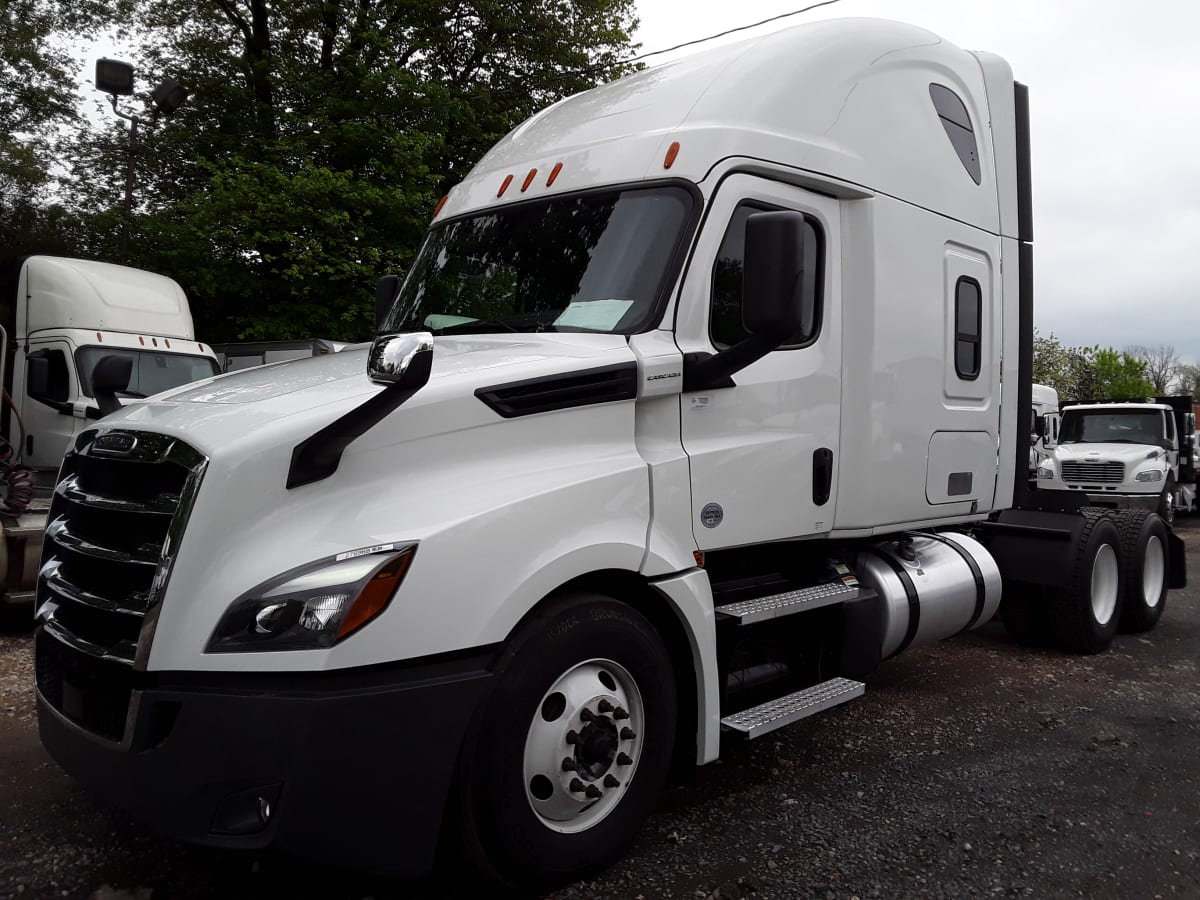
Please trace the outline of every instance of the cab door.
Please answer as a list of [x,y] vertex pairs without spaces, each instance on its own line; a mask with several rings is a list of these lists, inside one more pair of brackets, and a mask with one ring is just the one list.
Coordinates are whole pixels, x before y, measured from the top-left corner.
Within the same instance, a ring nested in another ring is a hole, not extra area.
[[[20,412],[25,434],[25,443],[21,450],[22,461],[30,467],[40,469],[57,469],[76,433],[82,430],[85,423],[72,415],[72,406],[79,393],[71,345],[62,339],[31,340],[25,349],[19,373],[21,394]],[[10,425],[10,435],[15,438],[18,429]],[[41,360],[41,366],[30,366],[30,360]]]
[[804,279],[817,298],[810,317],[791,341],[732,375],[734,386],[686,392],[681,395],[681,438],[690,462],[693,531],[700,550],[713,549],[822,533],[831,530],[836,505],[840,396],[841,338],[838,201],[792,186],[745,174],[725,178],[712,201],[681,292],[676,317],[676,338],[682,353],[715,353],[745,336],[741,313],[746,219],[757,211],[791,210],[805,214]]

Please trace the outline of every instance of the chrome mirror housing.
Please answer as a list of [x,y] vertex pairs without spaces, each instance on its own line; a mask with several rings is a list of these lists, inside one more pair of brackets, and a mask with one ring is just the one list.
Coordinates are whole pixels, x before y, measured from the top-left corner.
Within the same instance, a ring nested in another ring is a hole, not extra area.
[[[376,337],[368,356],[368,374],[371,380],[377,383],[388,385],[400,383],[411,369],[415,375],[420,370],[427,380],[433,349],[433,336],[428,332],[382,334]],[[413,365],[423,353],[431,357],[420,365]]]

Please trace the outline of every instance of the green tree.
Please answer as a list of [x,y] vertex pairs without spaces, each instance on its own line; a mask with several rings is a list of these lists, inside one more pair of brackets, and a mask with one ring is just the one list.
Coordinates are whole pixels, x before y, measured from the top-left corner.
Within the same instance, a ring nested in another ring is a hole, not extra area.
[[121,15],[128,6],[126,0],[108,4],[99,0],[73,0],[68,4],[45,0],[5,0],[0,5],[0,217],[12,217],[19,206],[35,203],[50,179],[55,129],[78,121],[73,75],[74,61],[65,46],[67,34],[73,39],[94,34],[99,27]]
[[1092,394],[1088,399],[1123,398],[1142,398],[1154,396],[1154,387],[1145,375],[1146,363],[1127,352],[1119,352],[1111,348],[1097,349],[1094,356],[1095,383]]
[[[259,0],[201,0],[187,5],[141,1],[139,15],[148,36],[137,61],[148,83],[170,73],[192,90],[188,105],[150,131],[139,158],[138,226],[131,241],[135,262],[179,278],[193,299],[199,333],[210,339],[311,337],[362,338],[371,332],[374,281],[381,274],[407,268],[439,196],[457,181],[495,140],[540,106],[618,74],[635,24],[632,0],[529,0],[305,0],[281,5]],[[73,200],[100,221],[114,209],[123,130],[114,127],[77,141],[72,150]],[[113,255],[112,227],[98,227],[89,253]]]

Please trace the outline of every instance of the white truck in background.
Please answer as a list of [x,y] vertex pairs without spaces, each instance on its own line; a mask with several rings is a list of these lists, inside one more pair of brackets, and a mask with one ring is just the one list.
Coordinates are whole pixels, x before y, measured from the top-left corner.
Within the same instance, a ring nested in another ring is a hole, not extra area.
[[445,837],[482,871],[506,884],[537,888],[597,871],[622,855],[655,805],[673,767],[714,762],[726,741],[752,739],[863,694],[864,680],[888,657],[977,628],[998,611],[1016,635],[1047,635],[1072,652],[1102,652],[1119,629],[1149,630],[1186,574],[1182,540],[1153,512],[1084,510],[1084,497],[1028,483],[1033,356],[1032,209],[1027,93],[1000,57],[962,50],[920,28],[868,19],[806,24],[639,72],[550,106],[504,137],[443,201],[408,276],[381,279],[373,347],[239,372],[143,401],[79,432],[63,463],[38,585],[36,661],[40,737],[54,759],[95,793],[165,832],[195,843],[234,848],[278,847],[310,858],[403,875],[428,871]]
[[1032,387],[1032,406],[1033,424],[1030,449],[1030,476],[1036,477],[1037,468],[1057,443],[1060,419],[1059,401],[1057,391],[1052,387],[1035,383]]
[[1037,476],[1040,489],[1079,493],[1093,506],[1113,508],[1139,507],[1152,510],[1170,524],[1176,512],[1196,509],[1196,473],[1195,418],[1191,396],[1161,397],[1141,402],[1064,403],[1058,445],[1038,465]]
[[[212,349],[195,340],[190,310],[183,289],[170,278],[146,271],[99,262],[48,256],[25,257],[15,275],[15,295],[0,299],[0,357],[4,365],[5,391],[0,419],[0,453],[6,492],[0,522],[4,540],[0,544],[0,611],[31,604],[48,508],[49,491],[64,455],[79,434],[126,399],[143,397],[218,374]],[[114,359],[130,369],[127,377],[105,392],[104,375]]]

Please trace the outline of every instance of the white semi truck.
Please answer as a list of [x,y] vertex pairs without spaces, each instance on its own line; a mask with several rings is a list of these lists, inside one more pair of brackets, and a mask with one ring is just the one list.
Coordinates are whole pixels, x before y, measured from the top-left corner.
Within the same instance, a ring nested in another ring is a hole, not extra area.
[[1182,543],[1154,513],[1082,511],[1083,498],[1028,485],[1033,317],[1027,94],[1000,57],[963,51],[917,27],[856,19],[805,25],[638,73],[548,107],[501,140],[447,196],[407,277],[379,282],[379,335],[371,348],[226,375],[131,406],[80,433],[64,461],[40,578],[36,650],[41,740],[63,767],[107,801],[188,842],[236,848],[272,848],[399,875],[427,871],[442,840],[500,881],[529,886],[580,876],[617,860],[654,806],[674,765],[713,763],[726,740],[750,739],[859,696],[882,660],[984,624],[1004,601],[1009,627],[1083,653],[1103,651],[1119,627],[1149,629],[1184,576]]
[[[4,297],[5,316],[0,321],[0,358],[4,363],[6,392],[0,414],[0,446],[4,459],[5,503],[0,524],[4,539],[0,544],[0,614],[15,607],[31,618],[30,610],[48,507],[47,498],[64,455],[78,435],[125,399],[142,397],[217,374],[215,357],[210,348],[195,341],[190,311],[184,291],[171,278],[141,270],[98,262],[47,256],[32,256],[23,260],[16,274],[16,295]],[[106,386],[104,376],[115,360],[123,380]]]
[[1037,468],[1042,461],[1047,458],[1058,441],[1059,426],[1061,418],[1057,391],[1052,387],[1035,383],[1032,387],[1032,412],[1033,424],[1029,459],[1031,477],[1036,477]]
[[1064,404],[1058,446],[1038,463],[1037,480],[1041,489],[1081,493],[1092,506],[1115,508],[1140,507],[1153,510],[1170,524],[1177,511],[1193,511],[1196,504],[1196,475],[1195,418],[1191,396],[1158,397],[1144,402],[1125,401],[1082,404]]

